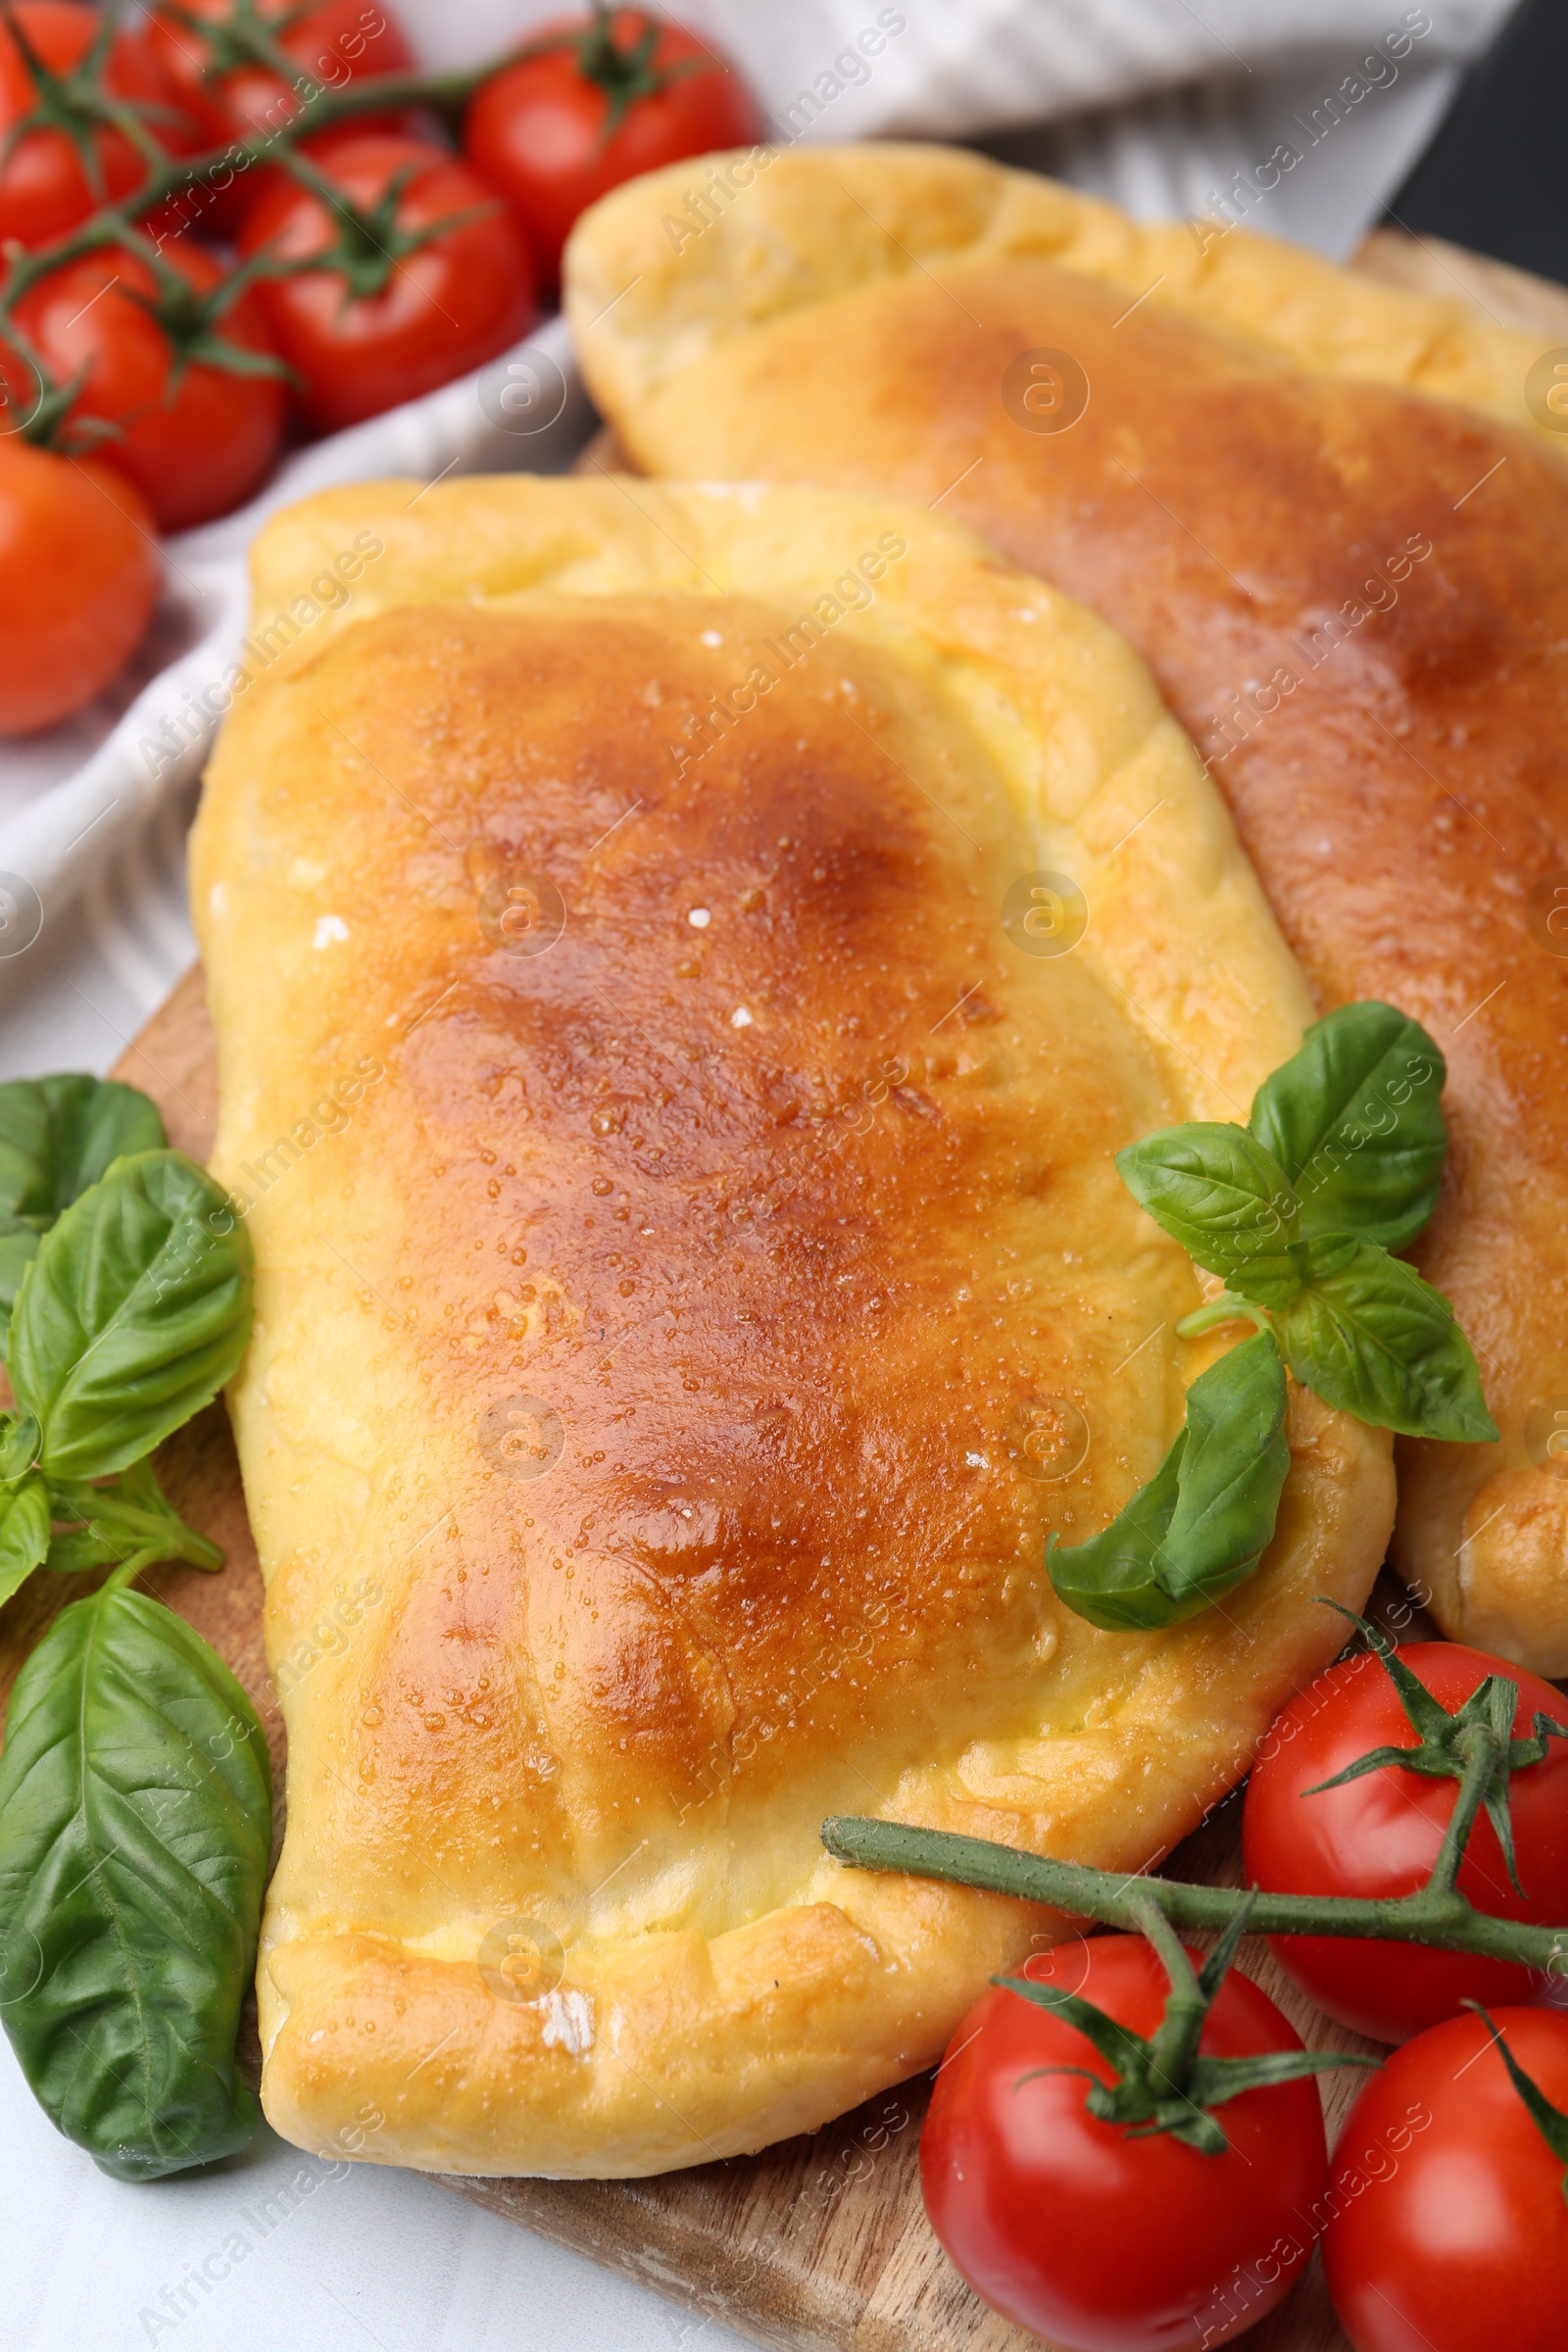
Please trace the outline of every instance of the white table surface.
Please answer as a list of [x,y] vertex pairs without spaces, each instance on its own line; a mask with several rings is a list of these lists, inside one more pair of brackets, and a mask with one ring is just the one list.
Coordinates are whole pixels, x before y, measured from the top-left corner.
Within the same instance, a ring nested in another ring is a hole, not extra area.
[[742,2352],[741,2339],[412,2174],[309,2158],[265,2129],[244,2155],[204,2171],[135,2187],[112,2181],[59,2137],[33,2102],[7,2044],[0,2039],[0,2125],[7,2242],[0,2287],[0,2343],[33,2352],[127,2352],[156,2343],[186,2352],[431,2352],[682,2351],[701,2340],[703,2352]]

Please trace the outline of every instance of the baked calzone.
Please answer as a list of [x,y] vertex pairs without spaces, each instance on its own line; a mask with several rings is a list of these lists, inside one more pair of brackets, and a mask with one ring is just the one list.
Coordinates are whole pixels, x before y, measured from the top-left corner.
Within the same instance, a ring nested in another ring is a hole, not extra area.
[[[220,1054],[220,1171],[256,1241],[256,1334],[230,1398],[289,1736],[288,1825],[258,1965],[268,2116],[300,2144],[440,2171],[625,2176],[747,2150],[816,2124],[932,2058],[988,1977],[1061,1926],[1000,1898],[839,1869],[817,1842],[824,1814],[880,1811],[1134,1870],[1169,1846],[1236,1776],[1282,1698],[1329,1658],[1381,1558],[1393,1511],[1387,1438],[1293,1395],[1290,1479],[1263,1567],[1220,1606],[1159,1635],[1101,1633],[1057,1604],[1043,1565],[1047,1532],[1095,1533],[1157,1466],[1216,1343],[1173,1336],[1201,1294],[1190,1260],[1136,1208],[1111,1164],[1119,1145],[1178,1119],[1244,1117],[1256,1085],[1295,1049],[1310,1004],[1217,797],[1136,659],[1108,627],[923,508],[814,493],[511,479],[339,488],[273,520],[254,554],[257,613],[293,615],[293,639],[239,694],[206,779],[192,885]],[[375,545],[348,603],[311,597],[344,547]]]
[[1123,629],[1202,755],[1321,1005],[1383,998],[1418,1016],[1447,1055],[1453,1147],[1440,1207],[1414,1254],[1473,1339],[1500,1443],[1469,1446],[1403,1441],[1395,1560],[1450,1633],[1554,1675],[1568,1670],[1568,1089],[1560,1082],[1568,1002],[1568,507],[1562,354],[1452,302],[1386,286],[1223,221],[1142,224],[1077,192],[951,150],[878,145],[705,161],[635,181],[584,217],[567,255],[566,292],[590,387],[645,471],[799,478],[935,501]]

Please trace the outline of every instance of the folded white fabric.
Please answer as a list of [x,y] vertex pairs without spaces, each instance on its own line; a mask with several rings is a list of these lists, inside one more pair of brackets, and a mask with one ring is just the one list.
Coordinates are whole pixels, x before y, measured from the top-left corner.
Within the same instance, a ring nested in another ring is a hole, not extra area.
[[[837,138],[907,134],[957,138],[1116,104],[1213,75],[1250,77],[1288,70],[1313,54],[1377,48],[1390,34],[1412,32],[1429,56],[1468,58],[1487,44],[1512,0],[1431,0],[1427,7],[1406,9],[1401,0],[904,0],[892,8],[864,0],[673,0],[668,10],[737,57],[781,137]],[[432,0],[408,0],[400,12],[432,61],[463,66],[492,53],[527,26],[561,15],[561,0],[469,0],[460,12]]]

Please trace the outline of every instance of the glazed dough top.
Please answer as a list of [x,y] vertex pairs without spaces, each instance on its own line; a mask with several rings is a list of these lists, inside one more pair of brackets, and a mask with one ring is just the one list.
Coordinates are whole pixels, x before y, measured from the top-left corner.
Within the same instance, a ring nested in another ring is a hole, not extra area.
[[[1155,1469],[1215,1343],[1174,1339],[1199,1280],[1118,1182],[1114,1150],[1174,1119],[1244,1117],[1257,1082],[1295,1047],[1308,1003],[1218,801],[1136,661],[1107,627],[924,510],[803,491],[684,490],[509,479],[336,490],[274,521],[257,551],[257,613],[293,612],[296,640],[240,695],[210,773],[194,852],[194,891],[220,1052],[220,1174],[245,1208],[259,1257],[257,1331],[232,1400],[290,1742],[288,1837],[268,1902],[261,1982],[269,2113],[313,2145],[369,2086],[388,2119],[369,2153],[466,2170],[643,2171],[802,2129],[919,2062],[1020,1935],[1016,1907],[840,1872],[816,1841],[824,1813],[887,1809],[1138,1865],[1191,1826],[1290,1688],[1338,1646],[1317,1592],[1360,1596],[1389,1523],[1386,1443],[1298,1399],[1296,1466],[1269,1562],[1225,1607],[1163,1636],[1106,1636],[1060,1608],[1042,1568],[1048,1529],[1081,1541]],[[486,1938],[531,1920],[566,1972],[533,2002],[491,1997]],[[337,550],[376,542],[348,607],[303,617]]]

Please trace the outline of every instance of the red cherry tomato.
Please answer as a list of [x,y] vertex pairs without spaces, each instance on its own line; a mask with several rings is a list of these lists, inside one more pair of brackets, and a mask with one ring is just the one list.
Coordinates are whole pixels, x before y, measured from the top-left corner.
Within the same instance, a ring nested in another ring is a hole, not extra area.
[[[1319,2090],[1310,2079],[1243,2094],[1214,2110],[1231,2145],[1208,2156],[1164,2133],[1140,2136],[1089,2114],[1083,2069],[1108,2082],[1107,2064],[1078,2031],[1004,1988],[988,1991],[957,2029],[936,2083],[919,2149],[924,2202],[933,2228],[956,2267],[993,2308],[1068,2352],[1197,2352],[1252,2324],[1282,2298],[1303,2266],[1298,2220],[1325,2188],[1327,2162]],[[1082,1995],[1146,2037],[1156,2030],[1170,1986],[1153,1949],[1139,1936],[1106,1936],[1061,1946],[1029,1973]],[[1224,1981],[1201,2034],[1204,2054],[1229,2057],[1302,2046],[1286,2020],[1257,1987],[1233,1971]]]
[[[1328,2287],[1342,2324],[1357,2352],[1562,2352],[1568,2340],[1568,2209],[1563,2192],[1564,2167],[1531,2118],[1482,2019],[1466,2015],[1430,2030],[1396,2052],[1355,2100],[1336,2151],[1336,2182],[1323,2247]],[[1547,2010],[1515,2008],[1493,2013],[1511,2052],[1554,2106],[1568,2109],[1568,2017]]]
[[[396,232],[418,231],[453,219],[458,223],[394,261],[379,291],[356,295],[333,268],[263,281],[258,290],[280,351],[306,381],[301,403],[314,425],[334,430],[424,393],[482,363],[523,336],[534,315],[531,272],[520,239],[499,199],[464,163],[442,151],[406,138],[372,134],[343,144],[322,160],[322,170],[354,205],[368,213],[407,174],[395,206]],[[298,183],[280,180],[246,217],[240,247],[247,256],[267,247],[285,257],[322,254],[346,231],[343,217]],[[389,240],[380,230],[365,250],[371,268]]]
[[[184,529],[241,504],[270,468],[281,436],[287,393],[278,376],[240,374],[196,359],[178,367],[169,333],[145,305],[157,297],[158,282],[152,270],[134,255],[120,250],[92,256],[46,276],[18,305],[17,320],[59,384],[84,375],[58,446],[95,454],[137,485],[162,530]],[[210,331],[220,339],[248,351],[270,352],[270,341],[253,292],[222,313]],[[211,255],[187,244],[167,249],[166,261],[199,297],[220,285],[224,274]],[[0,347],[0,362],[14,407],[25,414],[33,399],[34,377]],[[98,421],[119,423],[119,435],[108,439],[89,430]]]
[[157,599],[160,571],[150,514],[136,489],[106,466],[44,452],[14,434],[0,440],[0,734],[21,734],[52,724],[93,698],[117,673],[141,640]]
[[[1248,1786],[1243,1817],[1245,1873],[1266,1891],[1375,1897],[1412,1892],[1430,1874],[1457,1795],[1458,1782],[1389,1767],[1320,1793],[1304,1793],[1377,1746],[1414,1746],[1416,1740],[1386,1669],[1369,1651],[1332,1668],[1298,1696],[1276,1721]],[[1523,1967],[1397,1943],[1299,1936],[1269,1939],[1287,1974],[1329,2015],[1377,2040],[1397,2041],[1457,2012],[1465,1997],[1492,2003],[1527,2001],[1542,1990],[1541,1981]],[[1485,1813],[1477,1819],[1458,1877],[1459,1887],[1479,1909],[1546,1926],[1568,1923],[1568,1740],[1552,1740],[1544,1760],[1511,1775],[1510,1803],[1523,1899],[1513,1891],[1497,1838]],[[1536,1711],[1568,1721],[1568,1705],[1559,1692],[1524,1670],[1456,1643],[1441,1642],[1402,1647],[1399,1657],[1451,1714],[1491,1672],[1507,1676],[1520,1687],[1514,1736],[1527,1737]]]
[[[482,174],[508,196],[546,283],[559,280],[563,245],[577,217],[601,196],[634,176],[686,157],[760,141],[763,127],[755,100],[731,64],[686,30],[636,9],[616,9],[604,25],[587,17],[554,21],[529,34],[530,43],[567,32],[573,38],[559,48],[519,61],[481,86],[469,108],[464,131],[464,148]],[[612,61],[599,70],[606,40],[623,60],[652,34],[646,74],[659,85],[646,95],[633,94],[607,137],[618,70]]]
[[[99,202],[127,195],[146,177],[146,166],[122,132],[101,124],[87,132],[97,159],[101,186],[91,184],[79,151],[64,128],[29,130],[9,144],[17,125],[37,102],[34,78],[24,50],[30,51],[49,72],[63,75],[82,67],[103,27],[101,11],[66,0],[19,0],[0,15],[0,139],[5,145],[0,170],[0,243],[14,239],[29,247],[44,243],[86,218]],[[138,109],[147,132],[170,152],[186,152],[194,143],[194,124],[177,115],[176,94],[140,37],[116,31],[110,43],[102,76],[105,95]]]
[[[179,11],[154,10],[149,27],[148,42],[210,144],[279,126],[299,110],[297,90],[266,65],[244,62],[222,68],[223,35],[236,17],[233,0],[181,0]],[[270,25],[277,48],[305,74],[335,91],[367,76],[413,71],[416,62],[402,28],[376,0],[323,0],[301,9],[297,0],[259,0],[259,16]],[[182,19],[192,18],[213,28],[211,38]]]
[[[147,35],[149,46],[199,127],[204,145],[217,146],[258,131],[274,131],[298,112],[299,91],[267,65],[243,61],[224,68],[225,37],[236,19],[234,0],[180,0],[179,9],[153,10]],[[321,0],[302,8],[297,0],[259,0],[259,12],[278,47],[305,75],[335,91],[367,76],[413,71],[416,61],[402,28],[378,0]],[[192,191],[176,200],[179,226],[200,223],[204,231],[232,232],[246,211],[278,176],[273,168],[253,166],[231,182]],[[403,129],[405,117],[376,111],[305,141],[310,154],[323,155],[341,138],[376,129]],[[190,17],[212,31],[192,27]]]

